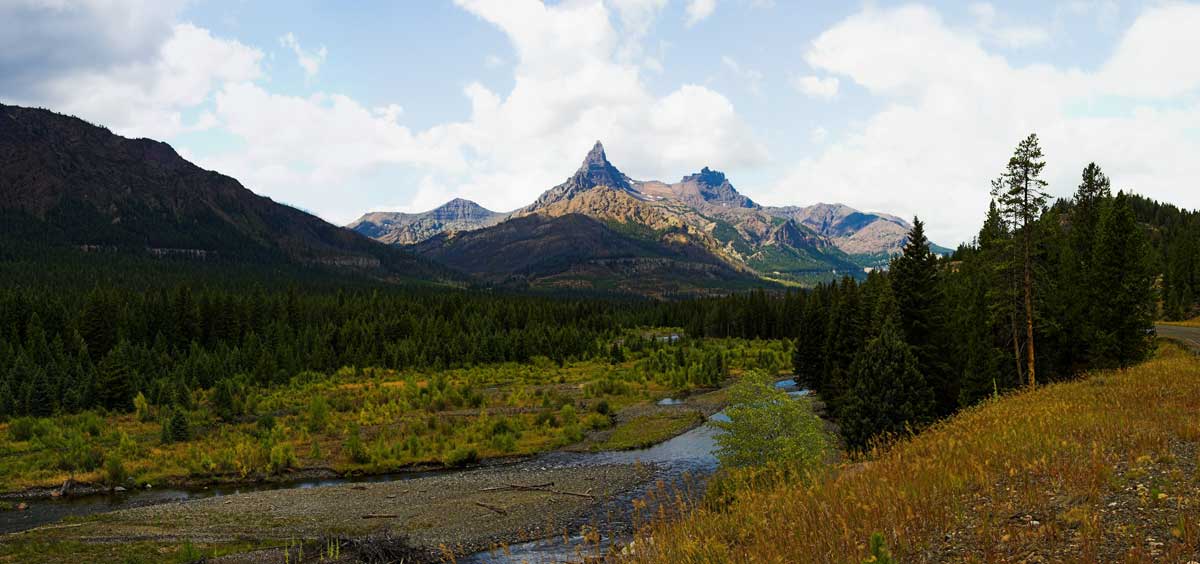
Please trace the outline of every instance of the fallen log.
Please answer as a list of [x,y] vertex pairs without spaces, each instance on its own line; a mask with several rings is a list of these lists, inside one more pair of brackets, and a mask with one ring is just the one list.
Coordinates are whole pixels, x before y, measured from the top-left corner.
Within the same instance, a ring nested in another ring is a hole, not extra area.
[[555,482],[547,482],[542,484],[523,485],[519,484],[507,484],[500,486],[487,487],[480,490],[484,492],[491,491],[499,491],[511,489],[522,490],[541,490],[553,486]]
[[507,511],[505,509],[495,506],[487,504],[482,502],[476,501],[475,504],[479,506],[497,513],[503,515],[507,515]]
[[392,519],[397,518],[400,516],[397,514],[366,514],[361,517],[367,519]]
[[509,484],[481,489],[480,491],[499,491],[506,490],[529,491],[536,491],[548,493],[594,499],[595,496],[589,492],[582,493],[553,489],[548,486],[553,486],[553,482],[545,484],[531,485]]

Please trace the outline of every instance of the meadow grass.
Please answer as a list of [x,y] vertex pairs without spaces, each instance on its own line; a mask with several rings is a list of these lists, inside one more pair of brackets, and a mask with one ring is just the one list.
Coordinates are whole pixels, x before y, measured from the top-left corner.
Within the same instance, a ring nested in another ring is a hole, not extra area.
[[1169,325],[1185,327],[1200,327],[1200,316],[1187,320],[1177,321],[1163,321],[1157,322],[1165,325]]
[[837,563],[871,561],[867,545],[873,533],[880,533],[898,562],[1186,562],[1200,552],[1200,476],[1197,443],[1200,437],[1200,360],[1175,345],[1162,344],[1154,359],[1130,369],[1094,372],[1082,379],[1015,393],[985,402],[920,433],[801,478],[785,470],[747,469],[723,479],[744,482],[734,495],[697,503],[683,519],[657,519],[643,526],[621,559],[640,562],[772,562]]
[[[64,460],[63,437],[77,434],[84,444],[85,465],[73,475],[77,481],[115,485],[197,483],[215,481],[239,481],[286,475],[305,469],[378,473],[420,466],[456,466],[482,459],[533,454],[576,443],[589,431],[611,426],[612,414],[696,387],[646,365],[654,351],[630,352],[622,363],[597,359],[558,364],[547,359],[442,370],[405,371],[345,368],[332,374],[302,373],[286,385],[242,390],[240,413],[231,419],[218,417],[211,390],[195,390],[185,412],[190,432],[185,440],[163,441],[163,422],[172,411],[156,406],[125,414],[85,413],[44,418],[19,418],[0,424],[0,492],[61,485],[71,474]],[[701,351],[722,351],[733,377],[748,369],[782,370],[789,363],[789,342],[707,338],[690,345]],[[662,441],[674,427],[655,424],[648,431]]]
[[696,410],[684,409],[682,410],[668,410],[636,417],[618,425],[606,441],[597,446],[598,450],[627,450],[647,447],[662,442],[704,422],[704,415]]

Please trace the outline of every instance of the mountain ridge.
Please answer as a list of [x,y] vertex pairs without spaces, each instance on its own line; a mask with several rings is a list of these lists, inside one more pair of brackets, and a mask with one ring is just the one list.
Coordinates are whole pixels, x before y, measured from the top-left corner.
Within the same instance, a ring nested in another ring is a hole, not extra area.
[[[573,273],[591,272],[601,279],[588,281],[584,275],[572,279],[572,284],[624,285],[611,280],[634,275],[657,279],[684,292],[692,281],[702,286],[711,281],[742,284],[745,279],[755,279],[759,284],[806,283],[841,273],[861,273],[863,269],[825,237],[798,221],[777,217],[737,191],[724,174],[707,167],[672,184],[632,180],[608,161],[602,143],[596,142],[571,177],[541,194],[534,202],[489,225],[460,230],[446,229],[412,246],[418,253],[498,284],[556,285]],[[572,234],[551,233],[554,228],[577,229],[614,246],[616,255]],[[354,228],[366,233],[378,227],[366,216]],[[692,272],[709,272],[710,280],[687,281]],[[554,260],[538,260],[527,253],[553,255]],[[525,249],[520,255],[509,255],[513,248]],[[496,259],[507,255],[510,265]],[[566,251],[569,242],[575,250]]]
[[[737,191],[725,174],[706,166],[674,183],[631,179],[608,161],[602,142],[596,141],[572,176],[541,194],[534,202],[507,214],[496,214],[485,219],[432,225],[425,217],[447,206],[419,214],[395,214],[381,221],[377,214],[366,214],[350,227],[384,242],[415,245],[445,232],[441,245],[452,245],[455,237],[531,215],[558,217],[579,213],[645,238],[687,240],[702,247],[737,272],[754,272],[766,279],[806,281],[843,274],[860,274],[867,268],[885,267],[890,257],[902,250],[910,225],[902,219],[885,213],[862,212],[843,204],[817,204],[810,206],[763,206]],[[467,200],[457,199],[447,203],[463,202],[479,206]]]
[[266,261],[280,260],[299,264],[358,270],[378,276],[423,279],[461,279],[443,266],[328,223],[312,215],[251,192],[233,178],[201,168],[181,157],[169,144],[149,139],[129,139],[80,119],[46,110],[0,104],[0,237],[16,245],[31,244],[69,246],[84,249],[124,249],[159,256],[167,254],[196,257],[216,256],[237,260]]

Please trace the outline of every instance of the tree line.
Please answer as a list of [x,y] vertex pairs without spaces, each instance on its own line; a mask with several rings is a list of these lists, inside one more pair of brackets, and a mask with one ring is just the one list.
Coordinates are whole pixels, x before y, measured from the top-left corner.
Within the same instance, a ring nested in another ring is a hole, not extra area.
[[888,272],[873,272],[861,283],[851,278],[820,286],[805,296],[793,362],[799,380],[819,393],[850,447],[865,448],[880,434],[900,434],[1006,390],[1069,378],[1089,368],[1125,367],[1144,358],[1151,351],[1158,279],[1147,227],[1137,221],[1136,198],[1122,192],[1113,195],[1109,180],[1095,163],[1086,166],[1073,197],[1048,204],[1041,173],[1045,164],[1035,135],[1022,141],[1001,176],[993,184],[993,198],[977,237],[945,258],[932,253],[921,220],[916,219],[902,253],[892,260]]

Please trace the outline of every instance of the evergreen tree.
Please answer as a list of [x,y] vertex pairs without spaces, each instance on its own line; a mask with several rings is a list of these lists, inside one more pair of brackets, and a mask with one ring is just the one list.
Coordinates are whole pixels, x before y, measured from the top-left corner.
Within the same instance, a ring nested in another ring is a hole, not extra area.
[[137,364],[133,356],[133,346],[127,341],[121,340],[101,361],[97,369],[97,375],[95,395],[100,405],[114,411],[127,412],[132,409],[132,401],[140,378]]
[[116,309],[105,293],[98,289],[93,289],[85,301],[79,321],[79,332],[87,344],[87,349],[94,362],[99,362],[117,343],[117,328]]
[[896,322],[893,318],[885,324],[879,336],[869,341],[856,356],[850,370],[853,386],[845,401],[839,421],[847,445],[853,448],[865,448],[871,439],[881,434],[899,434],[917,428],[932,419],[935,407],[934,392],[917,368],[917,361],[910,348],[904,341]]
[[[1011,385],[1020,385],[1025,382],[1022,361],[1019,321],[1021,315],[1019,293],[1020,270],[1014,260],[1016,247],[1012,235],[996,201],[992,199],[983,225],[978,236],[978,249],[979,275],[984,278],[989,324],[994,330],[994,343],[1012,353],[1012,364],[1007,366],[1014,377],[999,386],[1006,389]],[[997,181],[993,183],[994,190],[1001,182]]]
[[1148,246],[1144,233],[1135,220],[1128,196],[1122,192],[1118,194],[1101,219],[1093,259],[1093,287],[1103,288],[1095,306],[1096,333],[1092,349],[1093,364],[1100,366],[1127,366],[1144,358],[1151,344],[1149,335],[1154,320],[1153,282],[1154,276],[1147,259]]
[[1010,160],[1000,183],[994,186],[993,192],[1002,214],[1006,216],[1021,239],[1021,284],[1025,317],[1026,339],[1026,375],[1030,386],[1036,385],[1034,332],[1034,263],[1035,225],[1046,204],[1047,196],[1045,190],[1046,182],[1040,178],[1045,164],[1036,134],[1031,134],[1019,144]]
[[891,262],[890,276],[899,314],[898,319],[906,341],[912,349],[918,361],[918,369],[935,391],[938,414],[950,414],[958,405],[958,381],[949,371],[947,344],[949,336],[945,334],[945,310],[944,289],[941,283],[937,256],[932,251],[924,232],[924,223],[915,217],[903,253]]
[[825,364],[824,349],[826,327],[828,326],[828,313],[823,299],[824,291],[818,287],[804,305],[801,321],[798,326],[793,355],[793,366],[796,381],[800,386],[814,391],[823,387],[823,372]]

